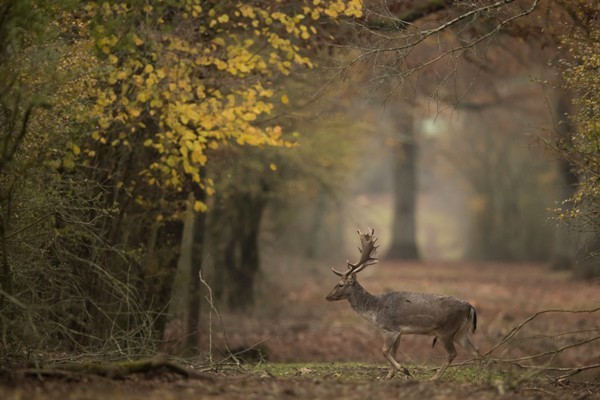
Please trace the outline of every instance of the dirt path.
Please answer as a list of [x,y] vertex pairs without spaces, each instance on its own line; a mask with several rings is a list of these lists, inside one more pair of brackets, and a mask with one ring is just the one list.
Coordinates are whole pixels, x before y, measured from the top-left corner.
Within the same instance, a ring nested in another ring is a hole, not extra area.
[[381,380],[373,376],[366,376],[362,379],[351,381],[331,375],[316,375],[304,372],[302,368],[298,368],[297,374],[286,378],[275,377],[265,374],[246,373],[226,376],[217,375],[215,381],[189,380],[174,377],[167,373],[150,376],[134,377],[119,381],[97,378],[78,381],[53,380],[21,382],[16,382],[12,385],[0,386],[0,398],[6,400],[38,399],[51,400],[98,400],[102,399],[121,400],[219,399],[235,400],[268,399],[376,399],[399,398],[410,400],[437,399],[451,400],[478,399],[536,399],[555,398],[567,400],[600,399],[600,386],[577,383],[556,384],[547,381],[531,382],[513,388],[499,383],[475,384],[443,381],[439,382],[400,379],[388,380]]

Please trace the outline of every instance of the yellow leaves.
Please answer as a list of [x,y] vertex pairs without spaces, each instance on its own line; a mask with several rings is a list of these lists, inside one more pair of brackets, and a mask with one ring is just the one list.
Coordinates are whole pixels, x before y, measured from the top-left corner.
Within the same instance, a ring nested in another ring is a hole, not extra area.
[[200,144],[199,142],[194,142],[194,146],[191,155],[191,160],[194,164],[199,165],[201,166],[206,164],[207,158],[205,154],[204,153],[203,148]]
[[193,5],[192,8],[192,15],[193,17],[197,17],[202,13],[203,9],[200,5]]
[[307,40],[309,39],[311,35],[310,34],[307,30],[306,26],[302,25],[300,27],[301,34],[300,32],[300,37],[305,40]]
[[72,153],[76,156],[80,154],[81,154],[81,148],[77,145],[71,142],[69,143],[68,143],[67,147],[69,147]]
[[200,127],[205,130],[207,131],[211,131],[216,125],[216,117],[213,115],[205,115],[200,121]]
[[224,39],[221,37],[217,37],[212,39],[212,43],[213,43],[219,46],[224,47],[226,46]]
[[156,99],[152,99],[150,103],[150,107],[154,109],[161,108],[163,105],[164,104],[162,100],[160,99],[154,98]]
[[193,207],[195,212],[206,212],[208,208],[207,209],[207,205],[203,202],[196,200]]
[[[230,20],[230,16],[227,14],[222,14],[215,19],[211,19],[209,23],[209,28],[213,28],[218,24],[227,24]],[[209,17],[214,17],[216,13],[215,14],[214,9],[211,9],[209,13]]]
[[137,34],[133,33],[132,38],[134,45],[139,47],[140,46],[144,44],[144,42]]
[[141,109],[136,107],[126,107],[126,110],[129,115],[133,118],[135,118],[139,117],[141,113]]
[[225,62],[219,59],[215,59],[214,64],[217,68],[217,69],[222,71],[223,70],[227,69],[228,64]]
[[329,8],[324,10],[324,14],[332,18],[332,19],[336,19],[337,18],[339,14],[337,10],[333,8]]
[[156,84],[158,83],[158,78],[156,74],[152,73],[151,73],[145,81],[145,84],[147,88],[151,88]]
[[257,115],[255,113],[251,112],[247,112],[247,113],[242,114],[242,119],[245,121],[254,121],[257,119]]
[[344,13],[347,16],[358,18],[362,17],[363,16],[362,7],[362,0],[349,0],[346,9]]
[[[312,67],[312,62],[305,52],[321,23],[314,22],[325,18],[358,17],[362,11],[360,0],[305,0],[302,8],[293,10],[275,2],[220,2],[218,9],[213,2],[184,1],[171,12],[182,13],[178,18],[166,18],[159,3],[146,2],[142,12],[131,6],[113,8],[113,2],[105,13],[111,16],[127,14],[133,20],[144,21],[135,34],[126,26],[116,23],[98,24],[95,47],[101,55],[97,58],[106,68],[106,74],[95,83],[98,92],[90,113],[97,130],[92,133],[94,140],[117,147],[143,145],[142,150],[153,154],[141,174],[148,184],[180,190],[185,180],[205,184],[204,178],[199,175],[200,167],[210,162],[206,150],[236,142],[251,146],[293,146],[284,140],[282,126],[268,126],[266,117],[277,107],[282,107],[291,103],[287,93],[277,93],[275,83],[281,75],[291,74],[298,67]],[[185,30],[166,25],[172,20],[185,21],[198,29]],[[273,164],[268,166],[275,172],[278,167]]]
[[177,81],[177,87],[185,92],[191,92],[192,90],[189,80],[185,79],[181,79]]
[[196,106],[192,104],[176,104],[173,111],[178,113],[180,119],[182,123],[187,125],[190,122],[194,124],[200,121],[201,116],[199,112],[196,110]]
[[147,91],[143,91],[137,94],[137,101],[143,103],[147,102],[150,98],[151,96],[151,92]]
[[273,90],[269,89],[264,89],[261,84],[259,87],[258,85],[258,95],[261,97],[272,97],[274,93]]
[[253,7],[247,4],[242,4],[239,8],[239,10],[242,16],[252,19],[256,19],[256,14]]

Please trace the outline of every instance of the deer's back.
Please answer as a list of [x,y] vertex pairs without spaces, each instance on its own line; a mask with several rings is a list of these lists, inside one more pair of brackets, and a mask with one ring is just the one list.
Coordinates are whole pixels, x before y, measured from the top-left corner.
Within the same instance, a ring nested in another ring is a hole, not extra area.
[[434,332],[459,330],[466,318],[468,318],[471,306],[468,302],[455,297],[424,293],[404,292],[391,292],[378,296],[380,307],[375,323],[379,328],[390,331],[396,331],[404,333],[435,334]]

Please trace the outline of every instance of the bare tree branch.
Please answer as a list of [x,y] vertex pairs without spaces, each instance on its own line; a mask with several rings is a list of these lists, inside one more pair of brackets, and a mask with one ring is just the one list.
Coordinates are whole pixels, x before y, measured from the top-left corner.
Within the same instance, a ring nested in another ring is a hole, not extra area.
[[[384,53],[408,51],[420,44],[430,37],[448,29],[470,18],[490,12],[513,2],[515,0],[502,0],[488,6],[477,8],[462,14],[434,28],[421,31],[414,35],[416,38],[398,46],[382,47],[373,48],[365,51],[352,59],[345,64],[346,69],[360,61],[378,54]],[[533,0],[530,7],[517,14],[502,20],[492,29],[472,41],[453,48],[442,53],[436,57],[414,68],[407,71],[409,73],[417,69],[421,69],[439,61],[447,56],[457,52],[461,52],[473,47],[496,34],[504,27],[509,24],[532,13],[538,5],[539,0]]]
[[[515,327],[497,344],[481,356],[485,357],[491,354],[501,346],[506,343],[512,338],[527,324],[539,316],[544,314],[553,313],[586,313],[591,314],[600,311],[600,307],[588,310],[559,310],[561,309],[545,310],[541,311],[534,314],[523,321]],[[599,339],[596,337],[589,341]]]

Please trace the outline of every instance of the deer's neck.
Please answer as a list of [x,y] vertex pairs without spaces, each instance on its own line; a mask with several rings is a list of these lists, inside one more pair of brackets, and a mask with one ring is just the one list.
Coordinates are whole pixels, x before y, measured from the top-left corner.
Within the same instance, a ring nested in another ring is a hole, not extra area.
[[379,301],[377,297],[371,294],[366,290],[357,282],[355,289],[348,298],[348,300],[352,308],[360,315],[371,322],[375,323],[376,312],[379,308]]

